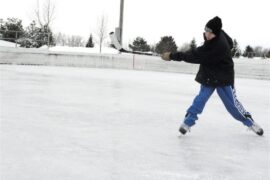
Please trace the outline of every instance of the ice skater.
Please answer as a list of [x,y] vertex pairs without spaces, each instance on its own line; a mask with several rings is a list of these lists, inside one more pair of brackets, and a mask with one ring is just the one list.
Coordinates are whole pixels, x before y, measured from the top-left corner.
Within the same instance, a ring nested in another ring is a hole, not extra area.
[[184,61],[189,63],[200,64],[199,69],[195,80],[201,84],[199,94],[194,98],[192,105],[188,108],[183,122],[179,130],[182,134],[186,134],[195,123],[198,118],[198,114],[202,113],[206,103],[215,90],[216,90],[227,110],[235,119],[241,122],[257,134],[261,136],[263,135],[263,130],[253,119],[250,113],[244,109],[244,108],[237,98],[234,85],[234,63],[231,56],[231,50],[233,46],[232,40],[222,29],[222,20],[217,16],[208,21],[205,27],[204,38],[204,44],[194,50],[191,50],[187,52],[175,52],[177,53],[166,52],[161,55],[162,59],[168,61],[172,60],[177,61]]

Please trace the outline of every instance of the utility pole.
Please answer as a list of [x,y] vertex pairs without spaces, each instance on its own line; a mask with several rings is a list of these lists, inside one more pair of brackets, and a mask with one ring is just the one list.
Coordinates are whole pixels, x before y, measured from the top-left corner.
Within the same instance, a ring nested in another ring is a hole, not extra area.
[[119,27],[120,35],[119,39],[120,37],[119,41],[122,46],[122,42],[123,28],[123,20],[124,6],[124,0],[121,0],[120,5],[120,12]]

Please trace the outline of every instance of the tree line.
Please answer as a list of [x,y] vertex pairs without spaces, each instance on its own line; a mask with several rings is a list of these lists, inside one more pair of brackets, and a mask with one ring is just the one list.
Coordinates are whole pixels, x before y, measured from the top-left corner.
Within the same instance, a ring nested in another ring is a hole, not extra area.
[[[63,46],[76,47],[83,47],[92,48],[95,46],[95,42],[92,32],[86,42],[83,37],[79,35],[68,35],[61,33],[53,33],[50,27],[46,24],[40,24],[34,19],[25,29],[22,24],[22,20],[15,18],[7,18],[6,20],[0,19],[0,39],[11,42],[17,43],[20,47],[31,48],[38,48],[44,45],[51,46],[59,45]],[[103,16],[101,19],[101,24],[96,25],[99,27],[97,34],[98,39],[96,42],[98,45],[103,43],[107,33],[106,28],[106,20]],[[100,49],[101,52],[101,46]]]
[[[34,19],[29,26],[24,29],[22,25],[22,20],[15,18],[8,18],[3,24],[3,20],[0,19],[0,38],[10,42],[14,42],[18,43],[21,47],[32,48],[38,48],[44,45],[55,46],[56,44],[58,45],[74,47],[86,47],[93,48],[95,45],[92,34],[91,33],[86,43],[82,36],[71,36],[60,33],[54,34],[53,33],[49,26],[49,23],[42,23],[40,19],[38,25]],[[171,36],[163,36],[157,44],[153,45],[149,45],[147,41],[144,38],[140,37],[135,38],[132,44],[129,44],[129,48],[134,51],[151,52],[149,51],[159,54],[169,51],[169,52],[184,51],[184,52],[196,49],[197,47],[196,41],[194,38],[188,43],[183,44],[182,46],[178,47],[173,37]],[[233,57],[236,58],[242,56],[250,58],[259,57],[266,58],[270,58],[270,49],[267,49],[260,46],[253,47],[249,45],[245,47],[244,51],[241,50],[236,39],[233,39],[233,47],[231,51]],[[103,16],[99,25],[98,37],[99,35],[100,53],[101,51],[101,45],[105,38],[107,33],[106,28],[106,24],[105,19]]]
[[[145,39],[141,37],[136,37],[132,44],[129,44],[129,48],[133,50],[134,51],[139,51],[148,52],[150,51],[159,54],[166,52],[175,52],[178,50],[184,52],[196,50],[197,46],[195,38],[194,38],[188,43],[183,44],[181,47],[178,47],[175,42],[174,38],[171,36],[162,36],[160,40],[156,45],[149,45]],[[263,48],[260,46],[253,47],[249,45],[246,46],[244,51],[242,52],[240,48],[236,39],[234,39],[233,42],[233,47],[231,50],[232,57],[237,58],[241,56],[251,58],[257,57],[266,58],[270,58],[270,49]]]
[[53,37],[52,32],[49,26],[45,25],[38,27],[35,21],[31,22],[29,26],[27,26],[25,30],[22,25],[22,20],[15,18],[9,18],[4,22],[6,23],[1,23],[0,28],[0,35],[1,39],[11,42],[18,43],[21,47],[25,47],[28,48],[33,47],[38,48],[44,45],[55,45],[55,42]]
[[77,35],[66,35],[62,33],[53,34],[52,30],[50,28],[47,24],[43,25],[38,25],[34,19],[30,24],[30,25],[25,28],[23,28],[22,24],[22,20],[21,20],[17,18],[8,18],[5,22],[0,24],[0,39],[7,41],[16,43],[20,45],[20,47],[31,48],[38,48],[44,45],[53,46],[57,45],[56,44],[64,46],[77,47],[85,46],[90,47],[94,47],[93,38],[91,34],[90,37],[87,44],[82,37]]

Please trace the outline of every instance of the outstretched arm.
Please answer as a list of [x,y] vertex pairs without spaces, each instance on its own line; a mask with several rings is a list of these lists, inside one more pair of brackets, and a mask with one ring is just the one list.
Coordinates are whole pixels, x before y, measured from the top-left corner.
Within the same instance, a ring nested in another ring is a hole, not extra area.
[[218,47],[211,50],[206,51],[203,46],[202,46],[192,51],[184,52],[182,52],[170,53],[170,59],[176,61],[184,61],[189,63],[198,64],[215,64],[219,62],[220,60],[220,54],[221,54],[219,50],[220,48]]

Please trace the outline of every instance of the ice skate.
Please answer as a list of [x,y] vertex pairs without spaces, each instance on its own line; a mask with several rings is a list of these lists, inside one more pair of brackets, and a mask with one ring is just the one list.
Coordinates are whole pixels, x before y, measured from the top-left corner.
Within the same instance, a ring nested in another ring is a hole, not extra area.
[[252,122],[252,125],[248,128],[251,130],[257,134],[257,135],[262,136],[264,132],[262,128],[256,123],[255,122],[251,116],[249,115],[245,116],[248,117],[246,118]]
[[254,120],[252,126],[251,126],[248,128],[257,134],[257,135],[262,136],[264,132],[262,128],[256,123],[255,124]]
[[190,127],[184,123],[180,126],[179,131],[180,133],[184,135],[185,135],[187,131],[190,131]]

